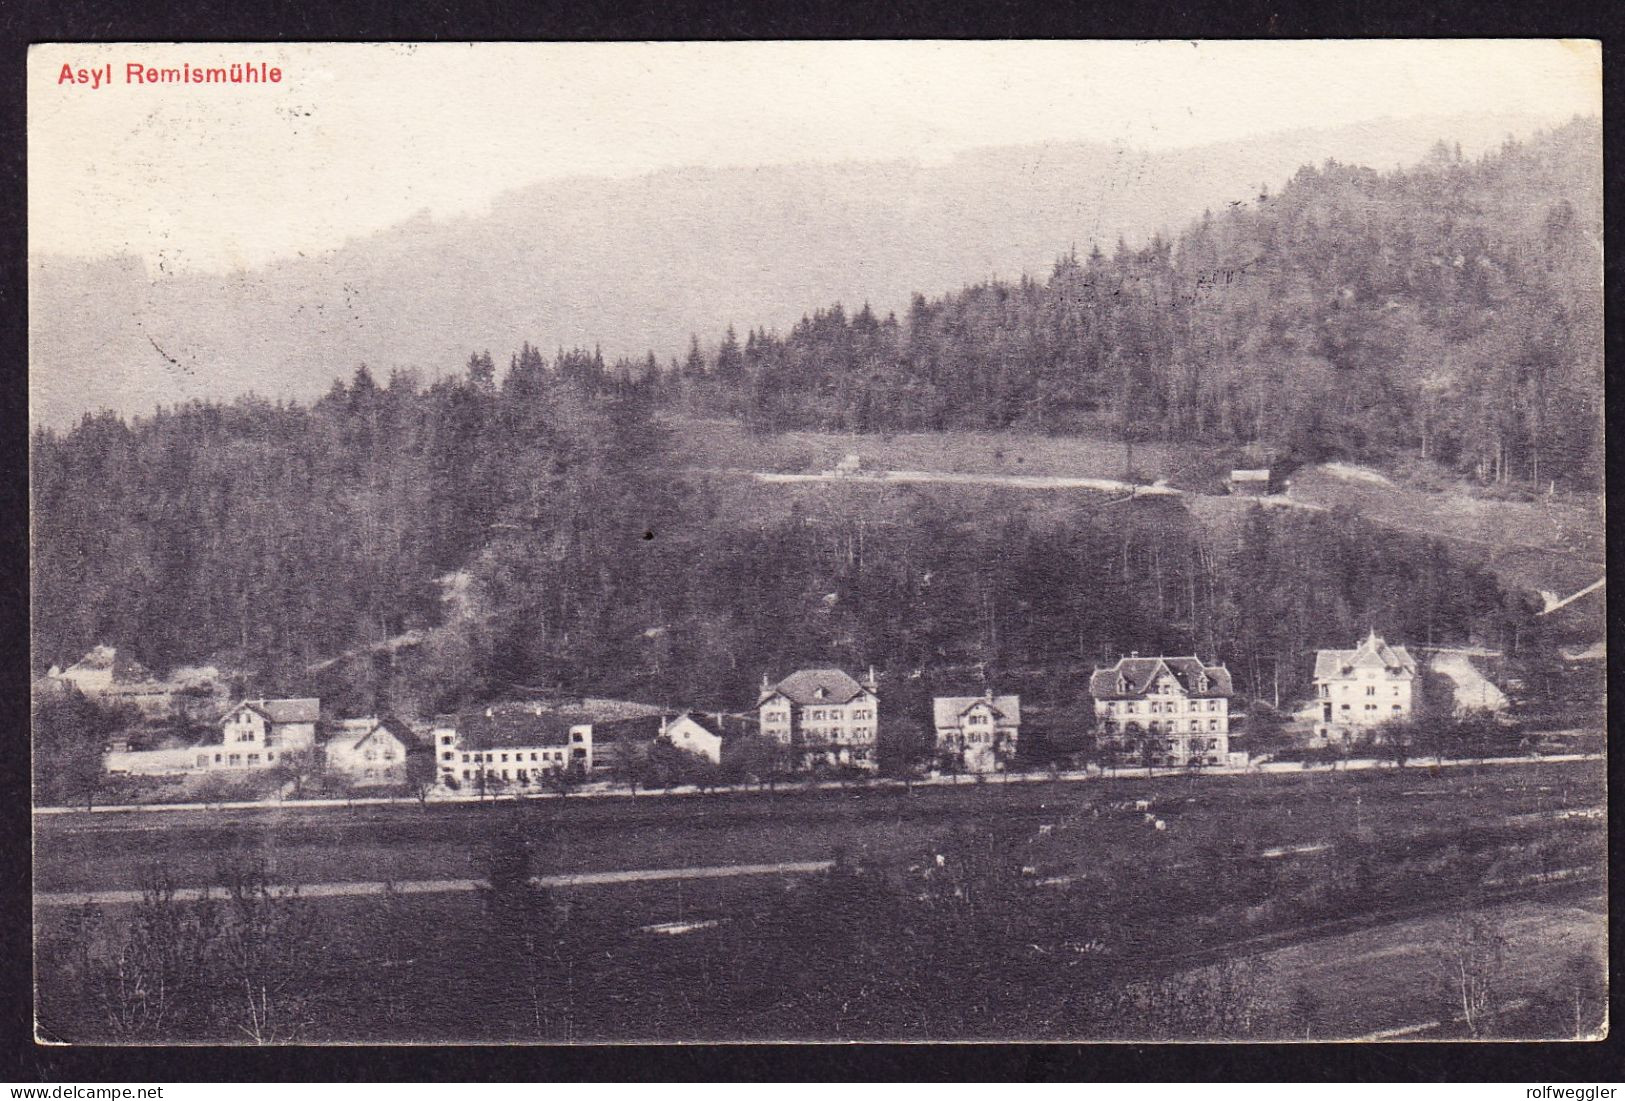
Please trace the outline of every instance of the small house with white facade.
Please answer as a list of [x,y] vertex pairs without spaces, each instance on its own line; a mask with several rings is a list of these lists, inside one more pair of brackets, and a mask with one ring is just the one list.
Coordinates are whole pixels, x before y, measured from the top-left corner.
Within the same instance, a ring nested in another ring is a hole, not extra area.
[[950,763],[957,769],[969,772],[991,772],[1005,769],[1017,753],[1021,717],[1019,695],[996,695],[989,689],[982,696],[959,697],[936,697],[932,703],[938,763]]
[[1258,468],[1254,469],[1232,469],[1226,480],[1226,490],[1232,495],[1255,496],[1265,496],[1275,492],[1275,483],[1270,468]]
[[416,741],[405,727],[390,719],[368,717],[343,720],[331,725],[323,750],[325,767],[330,774],[341,777],[358,786],[403,784],[407,779],[407,761],[410,754],[419,751]]
[[723,739],[720,717],[713,718],[686,712],[673,717],[662,717],[658,736],[665,738],[675,747],[709,760],[714,764],[721,764]]

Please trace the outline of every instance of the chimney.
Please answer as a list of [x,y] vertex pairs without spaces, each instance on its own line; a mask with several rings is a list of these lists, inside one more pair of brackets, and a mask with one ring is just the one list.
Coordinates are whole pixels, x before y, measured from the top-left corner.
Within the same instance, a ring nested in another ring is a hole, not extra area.
[[986,702],[992,703],[994,695],[991,686],[985,688],[984,695]]
[[1138,651],[1131,651],[1130,657],[1136,659],[1139,657]]
[[761,686],[761,691],[764,693],[768,692],[771,688],[771,684],[769,680],[768,674],[764,672],[762,675]]
[[872,664],[869,664],[866,685],[871,691],[875,690],[878,685],[875,668]]

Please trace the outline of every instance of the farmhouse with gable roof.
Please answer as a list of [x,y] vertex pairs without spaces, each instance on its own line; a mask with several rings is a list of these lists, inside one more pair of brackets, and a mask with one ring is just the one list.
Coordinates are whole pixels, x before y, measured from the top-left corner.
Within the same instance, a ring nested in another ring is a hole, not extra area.
[[406,782],[408,756],[425,751],[406,728],[395,721],[387,718],[368,717],[340,721],[333,725],[324,746],[326,768],[331,773],[342,776],[358,786],[398,784]]
[[292,758],[308,759],[315,750],[317,724],[320,720],[320,700],[315,698],[245,700],[228,710],[219,723],[218,741],[214,737],[194,747],[196,770],[233,770],[271,768]]

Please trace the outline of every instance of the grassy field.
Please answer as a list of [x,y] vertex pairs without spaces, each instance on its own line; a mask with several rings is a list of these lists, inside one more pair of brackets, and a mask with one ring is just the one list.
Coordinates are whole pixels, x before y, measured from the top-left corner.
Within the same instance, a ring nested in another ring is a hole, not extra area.
[[[1559,863],[1600,859],[1601,819],[1558,816],[1604,804],[1603,774],[1595,761],[1394,772],[1182,778],[1138,776],[1071,784],[971,785],[900,792],[735,795],[688,799],[582,799],[482,806],[388,806],[345,812],[186,812],[167,825],[106,821],[107,816],[56,816],[38,832],[40,888],[132,882],[144,862],[162,866],[180,883],[212,880],[220,862],[262,855],[284,881],[484,876],[492,840],[531,846],[533,873],[866,856],[902,882],[917,882],[936,857],[999,835],[1034,887],[1029,904],[1050,908],[1070,936],[1121,941],[1079,974],[1133,978],[1178,974],[1186,959],[1263,955],[1277,1001],[1304,987],[1335,1011],[1319,1024],[1322,1037],[1413,1025],[1438,1006],[1416,974],[1439,930],[1417,906],[1447,909],[1477,890],[1526,876],[1534,846],[1567,833]],[[725,972],[742,945],[799,958],[800,947],[759,931],[816,876],[763,876],[554,889],[550,897],[569,917],[582,1018],[545,1024],[546,1036],[580,1039],[739,1039],[750,1035],[753,999],[794,997]],[[481,990],[522,994],[516,971],[483,944],[488,919],[478,892],[381,896],[309,899],[314,920],[299,948],[324,1040],[500,1041],[533,1034],[521,1003],[472,1012]],[[1563,930],[1542,942],[1536,909],[1508,911],[1514,973],[1536,986],[1549,955],[1596,944],[1595,922],[1566,902],[1550,919]],[[73,986],[64,984],[58,949],[48,948],[40,987],[41,1019],[54,1035],[74,1039]],[[39,910],[44,944],[73,938],[76,907]],[[1370,873],[1378,877],[1352,910],[1322,889]],[[1249,881],[1281,905],[1260,907],[1213,884]],[[827,937],[819,910],[798,920],[798,936]],[[671,936],[652,926],[708,921],[719,923]],[[1370,928],[1322,928],[1370,910]],[[851,1035],[838,1021],[788,1026]],[[411,1012],[381,1013],[380,1004],[411,1005]],[[396,948],[382,971],[380,944]],[[1106,912],[1094,900],[1117,899]]]
[[[1394,1030],[1417,1029],[1409,1037],[1424,1040],[1460,1034],[1460,1023],[1447,1019],[1452,1009],[1434,982],[1405,979],[1434,979],[1447,963],[1454,915],[1431,914],[1313,939],[1257,957],[1270,973],[1306,993],[1320,1009],[1319,1020],[1304,1022],[1308,1039],[1357,1038]],[[1576,954],[1590,954],[1600,968],[1608,934],[1605,897],[1594,890],[1548,900],[1520,901],[1485,907],[1475,912],[1498,928],[1506,940],[1506,968],[1500,988],[1504,998],[1515,1003],[1548,990],[1553,976]]]
[[[858,454],[865,469],[918,470],[983,474],[1037,475],[1123,479],[1125,471],[1125,452],[1121,443],[1104,438],[1035,435],[1012,432],[961,431],[871,434],[800,431],[754,435],[732,420],[680,420],[673,422],[693,468],[788,473],[830,472],[847,454]],[[1142,441],[1133,447],[1134,469],[1149,479],[1173,477],[1192,464],[1200,453],[1188,448]]]
[[[587,798],[545,799],[519,804],[399,805],[342,809],[177,812],[154,822],[153,816],[63,815],[40,819],[36,826],[35,885],[40,892],[136,887],[145,866],[162,865],[180,886],[218,882],[218,869],[235,858],[260,855],[292,882],[458,878],[474,875],[492,836],[517,816],[525,829],[547,840],[546,872],[580,872],[830,859],[838,850],[883,859],[918,854],[947,831],[1074,824],[1051,832],[1059,863],[1109,853],[1164,859],[1196,845],[1243,842],[1263,848],[1308,844],[1342,830],[1467,829],[1517,816],[1601,805],[1603,770],[1596,762],[1550,762],[1530,765],[1368,772],[1195,777],[1134,775],[1077,783],[969,784],[957,787],[781,793],[749,792],[669,799]],[[1162,832],[1146,829],[1139,813],[1115,810],[1113,804],[1150,799],[1167,827]]]
[[[798,1039],[792,1037],[731,1033],[689,1015],[682,983],[700,978],[693,960],[719,928],[672,936],[655,929],[656,922],[730,921],[732,915],[768,906],[789,884],[772,878],[682,888],[634,886],[556,894],[574,921],[590,927],[606,970],[592,980],[619,984],[622,1016],[614,1023],[587,1014],[578,1024],[578,1040],[655,1041],[675,1039]],[[1253,957],[1279,998],[1312,997],[1318,1009],[1305,1028],[1315,1040],[1356,1038],[1387,1030],[1426,1026],[1448,1016],[1448,1005],[1435,977],[1446,956],[1454,914],[1432,914],[1374,924],[1354,932],[1319,935]],[[323,901],[319,962],[324,1042],[376,1042],[382,1033],[393,1042],[502,1042],[514,1039],[511,1026],[492,1016],[473,1015],[453,997],[413,997],[414,1012],[390,1023],[380,1020],[381,977],[364,950],[379,913],[371,899]],[[1506,973],[1501,988],[1504,997],[1516,1002],[1549,989],[1552,976],[1577,952],[1601,957],[1607,931],[1602,896],[1571,892],[1554,898],[1497,904],[1478,910],[1507,936]],[[397,920],[418,931],[388,982],[403,991],[431,991],[456,978],[456,947],[486,920],[478,897],[463,895],[407,899]],[[1454,1034],[1448,1023],[1442,1028],[1421,1028],[1415,1039]],[[47,995],[41,1019],[49,1025],[53,1017]],[[71,1038],[71,1025],[52,1030]]]
[[1328,464],[1294,472],[1290,496],[1312,503],[1349,509],[1379,524],[1450,542],[1465,558],[1482,562],[1515,587],[1538,591],[1546,588],[1566,597],[1604,574],[1605,538],[1601,511],[1581,501],[1563,497],[1499,501],[1469,494],[1459,484],[1430,480],[1426,485],[1379,477],[1359,477],[1357,469]]

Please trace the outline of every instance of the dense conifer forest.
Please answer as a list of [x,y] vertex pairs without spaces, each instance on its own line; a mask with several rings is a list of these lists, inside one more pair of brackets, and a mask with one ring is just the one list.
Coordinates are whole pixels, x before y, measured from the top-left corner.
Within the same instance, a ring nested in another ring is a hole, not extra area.
[[1442,146],[1424,165],[1391,174],[1329,163],[1145,247],[1066,253],[1047,280],[981,284],[934,301],[918,297],[902,319],[831,306],[781,336],[757,330],[693,344],[684,358],[606,363],[598,352],[518,350],[502,372],[488,352],[430,384],[407,370],[380,381],[363,365],[314,403],[192,403],[128,421],[108,413],[32,438],[34,651],[42,669],[105,641],[156,669],[209,659],[243,672],[252,691],[318,693],[338,707],[430,712],[477,700],[559,691],[721,707],[746,707],[759,676],[801,662],[878,665],[902,694],[997,680],[1061,706],[1085,678],[1064,675],[1118,651],[1198,652],[1230,663],[1243,694],[1285,699],[1304,688],[1307,649],[1350,641],[1371,624],[1412,640],[1484,639],[1517,648],[1537,639],[1532,602],[1426,540],[1377,530],[1352,515],[1255,509],[1232,531],[1204,526],[1180,503],[956,509],[948,497],[910,490],[886,525],[838,509],[747,523],[726,508],[726,484],[684,473],[685,413],[726,414],[763,433],[794,426],[851,430],[1006,428],[1217,445],[1261,444],[1300,461],[1418,454],[1479,480],[1588,490],[1602,484],[1600,188],[1587,122],[1470,162]]
[[1408,450],[1493,480],[1601,486],[1601,180],[1594,123],[1577,121],[1558,131],[1469,162],[1441,143],[1422,165],[1388,173],[1330,162],[1303,168],[1277,196],[1265,193],[1205,216],[1174,238],[1063,255],[1046,281],[990,282],[932,301],[916,296],[904,319],[833,307],[805,318],[787,337],[730,331],[709,360],[694,345],[679,372],[685,379],[710,380],[702,401],[767,429],[796,426],[860,430],[1023,427],[1058,432],[1101,427],[1153,439],[1261,442],[1302,458],[1381,457]]

